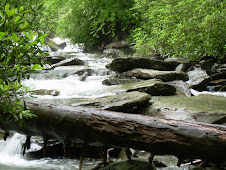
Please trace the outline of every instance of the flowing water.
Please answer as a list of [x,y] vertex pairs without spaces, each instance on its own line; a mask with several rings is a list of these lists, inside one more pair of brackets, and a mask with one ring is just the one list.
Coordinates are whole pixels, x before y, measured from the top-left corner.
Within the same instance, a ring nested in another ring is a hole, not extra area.
[[[59,96],[45,95],[44,96],[38,95],[33,95],[38,100],[44,100],[59,101],[64,105],[63,101],[67,99],[74,99],[74,101],[86,98],[92,98],[105,96],[115,94],[116,92],[113,87],[103,86],[102,81],[113,74],[106,69],[105,65],[111,61],[111,59],[104,58],[96,54],[83,53],[81,46],[69,44],[62,50],[58,50],[58,52],[50,52],[50,56],[60,56],[78,58],[85,61],[85,66],[65,66],[57,67],[52,70],[43,70],[36,74],[32,74],[30,79],[22,81],[23,85],[28,86],[32,90],[38,90],[42,89],[59,91]],[[17,133],[5,141],[0,139],[0,170],[38,170],[42,169],[51,170],[65,170],[78,169],[79,165],[79,160],[62,158],[54,159],[50,158],[34,159],[21,155],[22,144],[25,143],[26,137]],[[161,169],[175,170],[173,169],[191,169],[187,166],[181,168],[175,167],[177,160],[175,157],[163,157],[162,162],[171,167]],[[83,163],[83,169],[88,170],[96,166],[101,161],[99,160],[85,159]],[[26,152],[38,150],[42,147],[32,141],[31,149]],[[44,50],[48,50],[48,47],[43,47]],[[84,71],[80,74],[77,72],[82,70]],[[32,138],[33,141],[37,139]]]

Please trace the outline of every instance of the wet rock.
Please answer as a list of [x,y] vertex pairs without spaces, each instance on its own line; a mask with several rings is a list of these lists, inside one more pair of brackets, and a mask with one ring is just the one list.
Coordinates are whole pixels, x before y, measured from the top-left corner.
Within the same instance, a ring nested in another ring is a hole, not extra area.
[[103,52],[105,55],[105,57],[109,57],[113,58],[122,57],[124,56],[124,52],[122,50],[118,49],[116,49],[108,48],[109,49],[105,49]]
[[138,110],[142,107],[148,104],[148,103],[151,98],[151,97],[149,94],[135,91],[135,92],[122,93],[117,95],[110,96],[99,98],[97,98],[88,102],[81,104],[82,106],[86,106],[99,108],[101,109],[114,111],[125,112],[133,112]]
[[58,43],[58,47],[61,49],[64,49],[66,46],[66,42],[64,42],[59,44]]
[[184,97],[180,97],[176,96],[170,97],[155,98],[153,101],[152,105],[147,109],[145,113],[149,115],[161,118],[167,118],[174,119],[197,122],[212,123],[216,123],[221,124],[226,122],[226,111],[225,109],[226,97],[209,95],[199,95],[201,96]]
[[119,41],[117,42],[113,42],[105,46],[105,48],[125,48],[130,46],[130,43],[129,43],[125,41]]
[[189,88],[186,83],[187,82],[181,81],[183,80],[180,80],[176,81],[171,81],[167,83],[175,87],[176,89],[176,93],[177,95],[188,96],[186,97],[192,96],[192,95]]
[[122,161],[118,161],[113,163],[110,163],[106,166],[102,168],[99,169],[102,170],[156,170],[154,163],[152,165],[146,160],[133,159],[133,160]]
[[116,85],[125,84],[138,82],[143,80],[135,79],[137,78],[133,79],[123,78],[112,77],[114,78],[110,78],[103,81],[102,84],[110,86],[112,85]]
[[208,85],[208,89],[211,91],[217,91],[221,89],[222,90],[221,88],[226,85],[226,79],[218,79],[220,80],[215,80],[211,81]]
[[186,81],[188,80],[188,76],[187,74],[183,72],[173,71],[161,71],[149,69],[141,69],[137,68],[123,73],[119,76],[126,77],[135,77],[139,79],[145,79],[143,80],[152,79],[160,79],[165,82],[169,81],[180,80]]
[[52,65],[52,69],[53,68],[61,66],[66,66],[81,65],[85,65],[84,61],[81,60],[77,58],[68,58],[56,64]]
[[212,71],[212,68],[214,64],[214,60],[212,59],[208,59],[210,60],[204,60],[200,61],[199,66],[200,64],[201,69],[206,71],[208,75],[210,75]]
[[226,85],[222,86],[219,90],[219,92],[221,92],[226,91]]
[[47,59],[47,61],[51,63],[51,64],[55,64],[60,62],[65,59],[64,57],[60,56],[49,56]]
[[56,90],[50,90],[42,89],[38,89],[40,90],[35,90],[34,93],[38,95],[47,95],[58,96],[60,93],[60,91]]
[[135,68],[142,68],[158,70],[165,71],[174,71],[176,66],[174,63],[169,62],[165,62],[161,60],[151,59],[152,58],[136,57],[127,57],[125,58],[117,58],[115,59],[110,63],[106,66],[109,69],[113,71],[121,73],[126,71],[131,70]]
[[215,74],[212,76],[212,80],[225,79],[226,77],[226,71],[222,72]]
[[153,96],[165,96],[174,95],[176,91],[176,88],[173,86],[163,82],[160,80],[151,79],[151,80],[140,81],[140,82],[135,83],[131,83],[122,85],[118,85],[116,88],[127,91],[127,92],[134,91],[138,91],[147,93]]
[[187,72],[187,73],[189,77],[189,81],[187,81],[188,84],[190,88],[192,88],[200,91],[205,90],[207,90],[207,85],[211,80],[210,76],[203,70],[201,68],[197,67],[195,67],[195,69],[191,71]]
[[175,68],[180,65],[182,65],[184,70],[182,71],[186,71],[189,67],[190,68],[192,64],[191,65],[190,61],[184,58],[178,58],[172,57],[174,58],[167,58],[163,60],[166,62],[168,62],[172,64],[170,65],[174,65]]

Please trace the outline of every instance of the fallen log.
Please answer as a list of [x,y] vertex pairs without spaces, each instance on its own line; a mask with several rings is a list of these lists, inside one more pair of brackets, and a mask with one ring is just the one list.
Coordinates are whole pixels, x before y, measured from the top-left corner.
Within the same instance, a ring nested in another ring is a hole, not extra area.
[[122,147],[131,148],[148,151],[157,155],[174,155],[180,159],[194,158],[198,158],[216,163],[221,163],[226,161],[226,126],[200,123],[192,123],[178,120],[166,119],[159,119],[147,116],[121,113],[81,107],[63,106],[58,105],[28,102],[27,105],[33,113],[39,117],[26,120],[25,126],[20,127],[18,122],[10,121],[0,121],[0,129],[7,132],[14,131],[31,136],[41,136],[46,139],[57,139],[63,141],[67,141],[86,144],[85,145],[97,146]]

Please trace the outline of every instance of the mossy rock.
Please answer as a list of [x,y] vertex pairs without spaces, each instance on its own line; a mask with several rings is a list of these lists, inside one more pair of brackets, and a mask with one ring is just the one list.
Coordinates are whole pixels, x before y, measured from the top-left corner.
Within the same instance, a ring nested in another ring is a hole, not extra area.
[[154,163],[153,162],[151,166],[149,162],[145,160],[141,160],[137,159],[138,160],[134,160],[120,161],[108,164],[107,166],[99,169],[100,170],[156,170]]
[[225,110],[226,97],[209,95],[199,95],[201,96],[183,97],[166,97],[158,98],[157,100],[153,101],[153,104],[147,109],[146,114],[158,117],[159,117],[184,120],[190,121],[194,121],[208,123],[217,123],[221,124],[226,122],[226,108]]

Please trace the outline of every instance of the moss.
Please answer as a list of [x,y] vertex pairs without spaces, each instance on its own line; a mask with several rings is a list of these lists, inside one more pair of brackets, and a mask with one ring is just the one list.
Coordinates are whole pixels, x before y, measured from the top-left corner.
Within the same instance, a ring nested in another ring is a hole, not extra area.
[[226,98],[221,96],[205,95],[199,95],[201,96],[183,97],[178,97],[180,98],[172,97],[168,97],[165,99],[159,100],[154,102],[155,106],[159,107],[168,107],[172,109],[183,109],[198,112],[221,113],[225,113],[226,111],[225,102],[226,104]]

